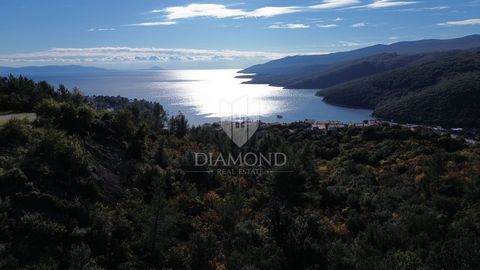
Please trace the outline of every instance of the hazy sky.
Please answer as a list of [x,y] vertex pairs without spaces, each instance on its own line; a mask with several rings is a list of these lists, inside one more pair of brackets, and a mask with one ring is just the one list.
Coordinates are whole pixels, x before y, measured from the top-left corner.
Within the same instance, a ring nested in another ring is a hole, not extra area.
[[268,1],[264,0],[196,1],[146,0],[0,0],[0,66],[11,66],[58,64],[75,64],[123,67],[157,66],[166,67],[242,67],[292,54],[322,53],[349,50],[374,44],[430,38],[450,38],[480,33],[480,0],[451,1],[441,0],[296,0]]

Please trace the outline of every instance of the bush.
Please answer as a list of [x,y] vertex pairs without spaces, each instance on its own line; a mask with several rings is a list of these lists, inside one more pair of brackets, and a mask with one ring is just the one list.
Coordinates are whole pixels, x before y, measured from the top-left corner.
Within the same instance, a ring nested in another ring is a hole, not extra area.
[[85,173],[87,164],[85,152],[80,142],[73,136],[68,136],[63,132],[57,130],[49,129],[44,133],[35,149],[30,156],[30,158],[34,163],[30,165],[40,169],[42,164],[47,164],[52,168],[54,173],[62,179],[69,179],[80,176]]
[[32,136],[32,127],[27,119],[19,119],[13,118],[7,122],[2,130],[0,130],[0,145],[8,146],[6,145],[15,146],[24,145],[28,143]]

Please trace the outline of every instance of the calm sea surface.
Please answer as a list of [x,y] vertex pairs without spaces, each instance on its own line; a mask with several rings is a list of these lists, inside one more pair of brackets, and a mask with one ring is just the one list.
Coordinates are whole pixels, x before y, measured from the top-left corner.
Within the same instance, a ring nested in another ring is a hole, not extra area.
[[57,87],[62,82],[67,88],[79,87],[84,94],[91,95],[100,95],[123,96],[129,98],[143,99],[160,102],[171,115],[180,111],[188,117],[189,123],[196,125],[219,120],[223,117],[233,116],[248,116],[254,119],[258,117],[265,122],[292,122],[306,119],[327,120],[336,120],[344,122],[359,122],[371,118],[369,110],[352,109],[335,106],[324,103],[321,98],[315,96],[315,90],[292,90],[264,85],[241,84],[249,79],[235,79],[238,70],[162,70],[160,71],[122,71],[93,73],[67,74],[32,74],[28,76],[36,80],[45,80]]

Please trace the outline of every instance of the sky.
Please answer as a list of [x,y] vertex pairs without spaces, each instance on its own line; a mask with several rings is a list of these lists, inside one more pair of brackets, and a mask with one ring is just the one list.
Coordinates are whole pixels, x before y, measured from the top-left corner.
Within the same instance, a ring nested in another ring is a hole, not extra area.
[[229,0],[182,1],[172,0],[0,0],[0,66],[64,65],[69,64],[122,68],[139,68],[155,66],[166,68],[241,68],[290,55],[327,53],[350,50],[377,44],[388,44],[400,41],[427,39],[446,39],[480,33],[480,0],[449,1],[441,0]]

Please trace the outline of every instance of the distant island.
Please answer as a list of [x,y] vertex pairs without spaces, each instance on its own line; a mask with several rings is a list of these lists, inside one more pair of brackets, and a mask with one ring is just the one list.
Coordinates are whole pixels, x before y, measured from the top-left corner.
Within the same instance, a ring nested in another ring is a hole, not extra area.
[[8,74],[17,75],[23,75],[42,74],[53,73],[57,74],[68,73],[81,73],[102,72],[106,72],[111,70],[91,66],[71,65],[48,65],[46,66],[36,66],[14,67],[0,67],[0,75],[10,75]]
[[449,127],[480,127],[480,110],[477,105],[480,97],[480,35],[472,35],[466,37],[447,40],[426,40],[396,43],[389,45],[377,45],[353,51],[311,56],[293,56],[250,67],[239,72],[245,74],[238,77],[253,79],[249,83],[262,83],[293,89],[323,89],[316,94],[323,97],[325,102],[342,106],[372,109],[374,116],[403,123],[411,123],[437,125]]
[[165,70],[165,69],[159,66],[153,66],[147,69],[148,70]]

